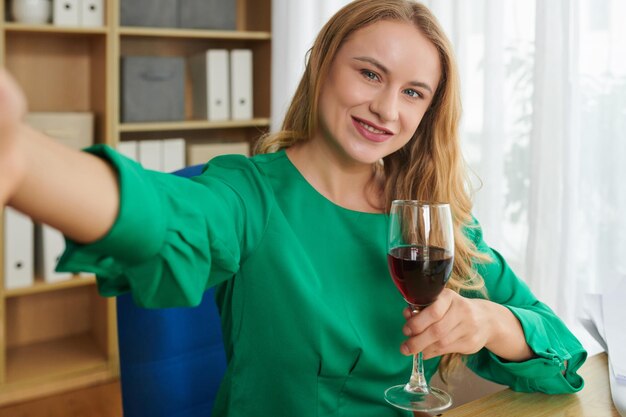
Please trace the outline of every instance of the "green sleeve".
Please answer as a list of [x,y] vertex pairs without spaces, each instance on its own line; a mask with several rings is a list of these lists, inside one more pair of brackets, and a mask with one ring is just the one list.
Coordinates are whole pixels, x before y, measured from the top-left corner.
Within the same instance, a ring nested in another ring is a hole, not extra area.
[[576,372],[586,359],[587,353],[577,339],[549,307],[536,299],[526,284],[517,277],[499,253],[487,246],[483,239],[481,227],[476,223],[468,228],[468,234],[480,252],[485,254],[493,261],[485,263],[477,263],[476,268],[485,281],[488,298],[508,308],[520,322],[527,342],[536,357],[523,362],[507,362],[486,349],[468,357],[468,366],[479,375],[494,382],[506,385],[517,391],[530,392],[542,392],[551,394],[576,392],[583,388],[584,381]]
[[114,225],[104,237],[86,246],[66,239],[66,249],[57,266],[59,271],[86,271],[96,273],[99,293],[105,296],[114,296],[131,291],[137,304],[147,307],[191,306],[199,304],[205,289],[230,278],[238,271],[240,263],[261,238],[270,205],[267,200],[267,187],[252,162],[247,158],[240,156],[230,156],[215,159],[205,167],[203,174],[192,179],[143,169],[140,165],[105,146],[99,145],[86,150],[108,161],[116,170],[120,187],[120,209]]

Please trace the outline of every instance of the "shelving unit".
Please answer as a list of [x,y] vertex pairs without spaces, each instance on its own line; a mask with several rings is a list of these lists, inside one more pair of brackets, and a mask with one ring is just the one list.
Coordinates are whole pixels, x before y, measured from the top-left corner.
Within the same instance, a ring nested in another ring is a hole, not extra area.
[[[6,16],[10,0],[0,0],[0,65],[5,66],[19,82],[27,96],[30,111],[87,111],[95,114],[94,141],[114,146],[120,141],[175,137],[185,138],[189,143],[213,141],[247,141],[252,143],[269,128],[270,121],[271,19],[271,0],[237,0],[237,31],[223,31],[129,27],[119,27],[120,0],[105,0],[105,22],[103,27],[93,28],[28,25],[12,22]],[[93,276],[76,276],[66,281],[47,283],[35,276],[35,284],[29,287],[5,290],[2,273],[4,246],[11,243],[2,241],[4,224],[0,220],[0,405],[94,384],[118,377],[117,335],[114,299],[106,299],[98,296]],[[185,120],[180,122],[120,123],[120,57],[134,55],[179,56],[186,57],[210,48],[247,48],[253,51],[254,118],[250,120],[212,122],[192,119],[191,84],[187,76],[186,86]]]

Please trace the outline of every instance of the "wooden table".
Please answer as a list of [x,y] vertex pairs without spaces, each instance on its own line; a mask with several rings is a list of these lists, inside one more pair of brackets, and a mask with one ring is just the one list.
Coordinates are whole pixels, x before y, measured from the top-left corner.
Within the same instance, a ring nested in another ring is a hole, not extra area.
[[538,393],[520,393],[507,389],[473,401],[441,414],[444,417],[473,417],[477,416],[486,417],[524,417],[528,416],[539,417],[620,417],[612,402],[608,377],[607,358],[605,352],[588,358],[579,371],[585,381],[585,387],[577,394],[549,395]]

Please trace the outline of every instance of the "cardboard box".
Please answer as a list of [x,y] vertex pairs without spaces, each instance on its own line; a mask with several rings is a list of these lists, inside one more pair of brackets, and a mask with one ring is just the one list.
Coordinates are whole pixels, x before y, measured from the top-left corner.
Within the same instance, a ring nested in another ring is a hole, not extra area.
[[188,144],[187,149],[187,163],[189,166],[201,164],[204,164],[217,156],[229,154],[239,154],[247,156],[250,155],[250,146],[248,142],[234,142],[230,143],[217,143],[195,144]]
[[93,113],[83,112],[34,112],[27,114],[25,120],[27,124],[36,129],[66,145],[78,150],[91,146],[94,142],[94,117]]

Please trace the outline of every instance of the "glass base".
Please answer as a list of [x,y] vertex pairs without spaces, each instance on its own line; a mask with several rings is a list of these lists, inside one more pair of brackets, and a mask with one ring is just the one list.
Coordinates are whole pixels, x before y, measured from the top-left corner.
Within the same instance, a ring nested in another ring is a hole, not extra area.
[[397,385],[387,389],[384,394],[385,400],[392,405],[399,408],[412,411],[431,412],[435,412],[442,411],[448,408],[452,405],[452,400],[450,395],[444,391],[433,387],[429,387],[429,391],[425,393],[421,392],[412,392],[405,389],[407,385]]

